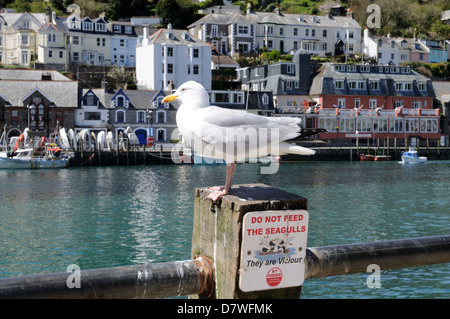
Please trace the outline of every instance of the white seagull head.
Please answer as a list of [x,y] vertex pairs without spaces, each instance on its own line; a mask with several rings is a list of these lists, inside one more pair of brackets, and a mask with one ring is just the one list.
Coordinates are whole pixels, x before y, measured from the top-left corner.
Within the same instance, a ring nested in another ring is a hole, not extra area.
[[[183,84],[172,94],[165,97],[162,102],[167,103],[175,100],[179,101],[183,105],[187,105],[193,107],[200,108],[204,107],[209,106],[209,96],[207,92],[203,86],[199,83],[195,81],[188,81]],[[189,101],[190,103],[185,103]]]

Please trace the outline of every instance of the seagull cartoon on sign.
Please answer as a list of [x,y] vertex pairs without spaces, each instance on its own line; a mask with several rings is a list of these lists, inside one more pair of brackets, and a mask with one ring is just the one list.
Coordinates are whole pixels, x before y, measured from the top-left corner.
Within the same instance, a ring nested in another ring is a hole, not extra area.
[[231,188],[233,176],[237,162],[243,162],[247,159],[271,155],[276,156],[287,154],[314,155],[315,151],[292,144],[284,141],[300,136],[303,131],[299,125],[301,119],[292,117],[269,117],[252,114],[239,110],[228,109],[210,105],[208,93],[202,85],[194,81],[188,81],[183,84],[172,94],[165,97],[162,102],[167,103],[175,100],[179,102],[176,118],[178,129],[188,146],[192,147],[196,153],[206,157],[226,161],[226,180],[225,187],[211,187],[212,192],[208,197],[217,202],[221,196],[228,194]]

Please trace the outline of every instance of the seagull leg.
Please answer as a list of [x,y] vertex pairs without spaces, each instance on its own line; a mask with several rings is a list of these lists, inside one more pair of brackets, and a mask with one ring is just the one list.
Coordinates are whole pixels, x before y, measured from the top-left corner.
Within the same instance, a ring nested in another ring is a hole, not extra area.
[[223,196],[228,194],[230,190],[232,185],[232,181],[234,173],[236,167],[236,163],[230,163],[232,164],[227,164],[225,188],[221,187],[212,187],[213,192],[207,196],[210,198],[215,202],[216,202]]

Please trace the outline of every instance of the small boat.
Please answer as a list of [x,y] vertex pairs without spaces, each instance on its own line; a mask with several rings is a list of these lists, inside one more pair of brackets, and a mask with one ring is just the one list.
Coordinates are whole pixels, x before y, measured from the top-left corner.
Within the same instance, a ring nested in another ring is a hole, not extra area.
[[408,151],[404,152],[403,152],[401,157],[402,159],[402,163],[406,164],[407,163],[423,163],[427,162],[427,157],[420,157],[418,154],[417,150],[413,149],[415,148],[410,147]]
[[363,161],[389,161],[391,160],[391,156],[389,155],[377,155],[365,154],[361,154],[360,156],[360,160]]
[[57,147],[49,147],[45,149],[44,156],[36,156],[33,148],[20,148],[16,150],[12,153],[4,153],[0,154],[0,168],[15,169],[27,169],[50,168],[65,168],[69,166],[69,156],[64,155],[61,148]]

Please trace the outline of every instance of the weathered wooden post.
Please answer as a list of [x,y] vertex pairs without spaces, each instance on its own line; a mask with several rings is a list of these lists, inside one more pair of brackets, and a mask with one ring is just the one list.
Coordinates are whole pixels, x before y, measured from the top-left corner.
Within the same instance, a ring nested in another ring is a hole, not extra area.
[[[250,185],[236,185],[232,187],[230,194],[221,198],[218,204],[207,198],[211,191],[206,188],[196,188],[195,193],[194,222],[192,244],[192,256],[203,255],[213,259],[215,268],[215,292],[208,298],[225,299],[283,298],[299,298],[303,281],[308,221],[307,198],[262,184],[252,184]],[[194,298],[199,297],[195,295],[189,297]]]

